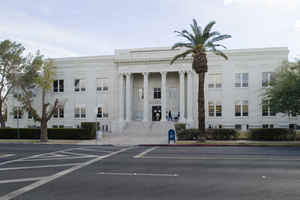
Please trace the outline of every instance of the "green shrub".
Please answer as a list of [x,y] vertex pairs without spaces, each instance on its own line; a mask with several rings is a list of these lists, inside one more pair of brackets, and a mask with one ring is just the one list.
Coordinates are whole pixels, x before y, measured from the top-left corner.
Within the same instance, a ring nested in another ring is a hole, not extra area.
[[238,139],[239,133],[238,134],[237,130],[233,129],[220,128],[218,129],[206,129],[206,137],[207,139],[218,140],[234,140]]
[[173,126],[175,126],[175,131],[178,132],[186,129],[186,124],[184,123],[177,123]]
[[252,140],[295,140],[296,138],[296,134],[295,130],[290,129],[278,128],[257,128],[255,129],[250,129],[249,134],[249,138]]
[[[48,138],[51,139],[74,139],[72,140],[95,139],[96,137],[96,123],[94,122],[86,122],[81,124],[82,128],[48,128]],[[18,128],[20,129],[14,128],[1,128],[0,131],[0,139],[18,139],[20,137],[20,139],[40,139],[40,129],[38,128]],[[18,131],[19,133],[19,137],[18,136]]]
[[[237,139],[239,134],[238,133],[235,129],[206,129],[206,139],[221,140],[230,140]],[[194,140],[198,139],[201,133],[199,130],[200,129],[181,129],[178,131],[176,131],[178,141],[179,140]]]
[[200,134],[200,133],[199,129],[181,129],[178,131],[176,131],[176,135],[178,140],[196,140]]

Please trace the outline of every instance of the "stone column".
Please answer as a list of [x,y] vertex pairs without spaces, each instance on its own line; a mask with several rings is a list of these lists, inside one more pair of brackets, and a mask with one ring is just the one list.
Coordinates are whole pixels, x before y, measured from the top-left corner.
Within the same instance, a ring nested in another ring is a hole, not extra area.
[[161,72],[161,100],[161,121],[166,121],[166,104],[167,100],[166,83],[166,78],[167,72]]
[[127,73],[126,76],[126,121],[130,121],[132,116],[130,115],[132,115],[131,112],[132,114],[131,109],[131,73]]
[[143,121],[147,122],[149,119],[148,120],[149,114],[149,104],[148,93],[149,83],[149,79],[148,81],[149,76],[148,72],[145,72],[143,73],[144,77],[144,106]]
[[180,87],[180,120],[181,122],[185,122],[185,94],[184,90],[185,82],[185,71],[179,71]]
[[193,75],[192,71],[188,71],[187,74],[187,79],[188,85],[187,90],[188,88],[187,93],[187,109],[188,113],[186,114],[188,114],[187,118],[189,118],[186,120],[191,121],[193,121],[193,106],[192,108],[193,102],[193,93],[192,76]]
[[119,88],[120,86],[120,114],[119,112],[120,116],[120,121],[124,121],[124,74],[122,73],[120,73]]

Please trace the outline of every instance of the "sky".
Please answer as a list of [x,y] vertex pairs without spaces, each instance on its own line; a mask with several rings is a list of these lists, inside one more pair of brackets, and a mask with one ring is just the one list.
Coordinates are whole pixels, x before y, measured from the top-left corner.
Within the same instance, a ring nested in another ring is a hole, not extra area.
[[29,53],[39,50],[47,57],[55,58],[62,57],[108,55],[114,54],[115,49],[155,47],[166,47],[171,46],[175,43],[184,41],[173,32],[176,30],[189,29],[192,19],[196,19],[202,27],[212,20],[217,21],[213,29],[225,34],[229,34],[233,37],[223,42],[228,49],[276,47],[288,47],[290,51],[289,60],[300,58],[300,0],[84,0],[25,0],[0,0],[1,9],[0,16],[0,41],[8,39],[22,43]]

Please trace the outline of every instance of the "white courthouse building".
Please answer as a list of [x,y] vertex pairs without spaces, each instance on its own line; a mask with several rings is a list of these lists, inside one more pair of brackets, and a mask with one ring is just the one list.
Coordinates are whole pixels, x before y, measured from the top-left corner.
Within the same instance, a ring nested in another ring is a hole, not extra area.
[[[81,122],[88,122],[99,121],[103,130],[108,132],[141,131],[152,129],[158,124],[169,124],[174,121],[185,122],[190,127],[197,127],[198,114],[197,109],[198,76],[192,69],[192,62],[191,57],[176,62],[170,66],[170,60],[183,50],[170,50],[170,48],[145,48],[141,49],[134,49],[116,50],[114,55],[106,56],[97,56],[62,58],[54,59],[57,69],[56,77],[49,98],[53,102],[56,97],[65,103],[48,123],[48,127],[78,127]],[[290,117],[280,114],[274,115],[268,106],[267,102],[262,101],[264,90],[283,60],[288,60],[288,48],[281,47],[279,48],[244,49],[223,51],[229,57],[227,61],[222,58],[208,53],[208,70],[205,83],[206,127],[219,128],[235,128],[245,130],[249,128],[268,127],[278,127],[287,128],[300,122],[297,116]],[[18,114],[14,113],[8,116],[7,127],[31,127],[36,125],[29,113]],[[12,113],[13,109],[19,106],[12,93],[8,101],[8,112]]]

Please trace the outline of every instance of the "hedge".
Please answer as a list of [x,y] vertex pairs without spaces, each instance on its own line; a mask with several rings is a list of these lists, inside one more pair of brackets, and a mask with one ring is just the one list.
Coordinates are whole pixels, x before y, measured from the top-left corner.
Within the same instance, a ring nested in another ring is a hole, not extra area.
[[250,129],[249,134],[249,139],[254,140],[294,140],[296,139],[296,131],[291,129],[277,128],[258,128],[254,129]]
[[[96,126],[95,122],[85,122],[81,124],[82,128],[48,128],[48,138],[51,139],[72,139],[76,140],[91,139],[95,139],[96,137]],[[19,133],[20,139],[40,139],[40,129],[38,128],[18,128],[20,129],[14,128],[0,128],[0,139],[18,139],[18,131]]]
[[[206,139],[221,140],[232,140],[237,139],[239,135],[237,131],[234,129],[206,129],[206,135],[205,133]],[[200,129],[176,129],[179,131],[176,131],[178,141],[179,140],[195,140],[199,137],[201,133],[199,130]]]

